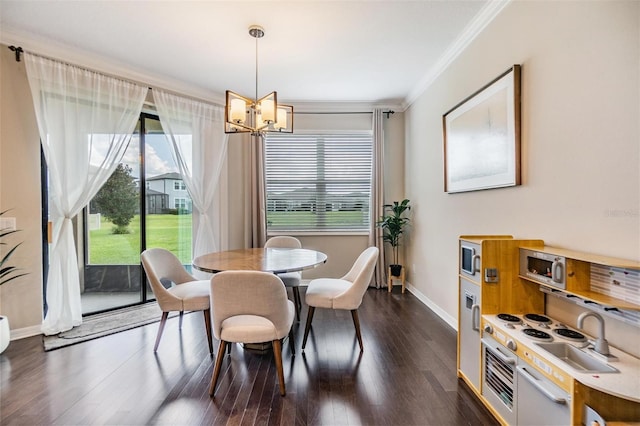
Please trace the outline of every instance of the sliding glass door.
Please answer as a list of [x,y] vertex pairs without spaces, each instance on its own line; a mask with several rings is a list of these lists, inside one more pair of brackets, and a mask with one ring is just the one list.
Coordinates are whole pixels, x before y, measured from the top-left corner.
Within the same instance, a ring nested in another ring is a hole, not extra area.
[[84,276],[82,292],[83,315],[146,302],[154,298],[148,285],[143,285],[143,276],[140,264],[140,254],[145,248],[158,247],[166,248],[178,256],[186,266],[191,262],[192,233],[191,229],[192,207],[191,199],[181,178],[171,152],[171,148],[157,117],[149,114],[142,114],[134,136],[119,166],[85,210],[84,221]]

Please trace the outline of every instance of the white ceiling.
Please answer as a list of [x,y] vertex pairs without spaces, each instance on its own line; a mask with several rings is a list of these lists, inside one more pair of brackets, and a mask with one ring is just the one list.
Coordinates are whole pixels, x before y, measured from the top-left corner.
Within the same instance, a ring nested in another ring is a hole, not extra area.
[[173,82],[222,97],[227,88],[252,98],[255,94],[255,39],[248,35],[248,27],[256,23],[265,29],[265,36],[259,40],[259,96],[276,89],[280,100],[292,103],[317,102],[357,102],[384,105],[405,105],[412,92],[421,85],[490,4],[489,0],[342,1],[134,1],[0,0],[0,40],[4,43],[21,43],[25,50],[50,56],[74,52],[75,57],[92,57],[157,81]]

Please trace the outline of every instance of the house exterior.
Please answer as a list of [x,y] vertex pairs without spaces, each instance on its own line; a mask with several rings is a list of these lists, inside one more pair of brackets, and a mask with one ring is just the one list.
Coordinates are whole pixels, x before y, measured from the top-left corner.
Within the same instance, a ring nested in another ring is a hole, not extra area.
[[192,209],[192,202],[185,184],[178,172],[171,172],[151,177],[146,179],[146,183],[147,193],[146,198],[147,212],[154,214],[166,213],[169,210],[178,210],[185,213],[191,213]]

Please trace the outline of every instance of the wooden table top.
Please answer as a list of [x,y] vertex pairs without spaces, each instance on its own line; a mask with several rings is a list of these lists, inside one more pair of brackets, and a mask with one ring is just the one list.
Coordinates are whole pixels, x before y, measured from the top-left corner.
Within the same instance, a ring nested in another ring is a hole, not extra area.
[[327,255],[321,252],[307,249],[273,248],[251,248],[211,253],[200,256],[193,260],[193,265],[195,269],[206,272],[213,273],[229,270],[249,270],[282,273],[298,271],[315,267],[327,261]]

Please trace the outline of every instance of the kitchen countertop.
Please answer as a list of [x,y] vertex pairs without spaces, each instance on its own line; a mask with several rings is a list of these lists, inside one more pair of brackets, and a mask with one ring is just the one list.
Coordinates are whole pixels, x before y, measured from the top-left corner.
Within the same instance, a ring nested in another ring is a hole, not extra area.
[[[612,395],[632,401],[640,402],[640,359],[634,357],[611,346],[609,352],[619,358],[617,361],[607,363],[610,365],[620,371],[617,373],[581,373],[558,360],[553,356],[547,354],[544,350],[540,349],[535,345],[531,345],[529,349],[535,352],[542,358],[573,377],[574,379],[591,388]],[[593,340],[589,335],[589,340]]]
[[[579,382],[591,388],[617,397],[636,402],[640,402],[640,359],[624,352],[610,345],[610,353],[618,358],[618,360],[607,362],[610,366],[614,367],[620,372],[606,373],[583,373],[569,366],[537,345],[536,342],[517,330],[507,328],[505,323],[497,319],[495,315],[483,315],[483,319],[493,325],[495,329],[517,341],[517,343],[525,347],[542,359]],[[593,336],[585,335],[590,340],[594,340]],[[590,349],[583,348],[583,352]],[[601,360],[601,358],[594,356],[594,358]]]

